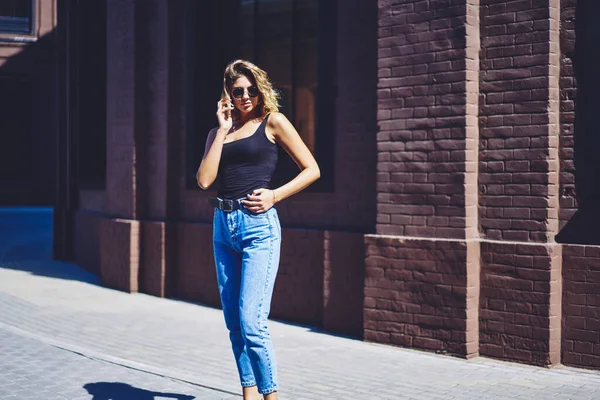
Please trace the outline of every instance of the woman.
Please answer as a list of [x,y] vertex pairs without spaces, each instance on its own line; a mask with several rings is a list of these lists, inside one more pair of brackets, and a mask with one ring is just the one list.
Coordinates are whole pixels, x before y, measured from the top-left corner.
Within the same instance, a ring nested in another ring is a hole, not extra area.
[[[281,237],[281,230],[274,204],[304,189],[320,177],[319,167],[311,153],[287,118],[278,111],[277,95],[265,71],[247,61],[235,60],[225,68],[222,97],[217,104],[218,127],[209,132],[202,161],[197,173],[199,187],[206,189],[220,176],[219,197],[210,201],[215,207],[213,241],[218,283],[225,320],[228,330],[245,400],[260,399],[262,394],[265,400],[277,399],[278,384],[274,350],[266,324],[279,260]],[[292,180],[279,188],[270,188],[269,184],[277,161],[277,145],[283,147],[302,171]]]

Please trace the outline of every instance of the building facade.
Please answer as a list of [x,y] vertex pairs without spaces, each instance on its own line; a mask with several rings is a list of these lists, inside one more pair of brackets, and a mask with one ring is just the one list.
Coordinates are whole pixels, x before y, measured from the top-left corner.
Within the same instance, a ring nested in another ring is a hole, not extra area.
[[[219,306],[212,250],[212,210],[207,201],[217,192],[199,190],[194,179],[208,131],[216,124],[214,105],[219,96],[223,67],[233,58],[247,58],[268,70],[282,95],[283,110],[313,152],[322,169],[322,178],[311,188],[277,205],[283,228],[282,258],[273,300],[271,317],[377,342],[469,357],[484,356],[544,366],[563,364],[600,368],[600,241],[597,210],[600,137],[593,115],[599,108],[600,3],[578,0],[425,0],[405,1],[229,0],[216,2],[109,0],[84,9],[80,0],[56,1],[58,37],[56,83],[61,104],[57,111],[57,173],[58,257],[71,258],[114,288]],[[283,182],[297,171],[284,153],[274,181]]]

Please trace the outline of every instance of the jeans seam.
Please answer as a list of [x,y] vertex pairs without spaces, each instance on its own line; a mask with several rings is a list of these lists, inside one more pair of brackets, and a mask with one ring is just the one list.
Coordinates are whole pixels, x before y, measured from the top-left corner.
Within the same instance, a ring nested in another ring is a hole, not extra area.
[[[276,215],[271,212],[267,212],[263,217],[268,221],[268,227],[264,226],[268,231],[268,253],[264,286],[261,299],[258,305],[258,320],[260,324],[258,328],[264,332],[260,336],[259,341],[264,349],[268,348],[267,343],[268,328],[265,326],[268,319],[268,311],[264,314],[267,305],[266,298],[269,297],[269,289],[272,285],[271,279],[274,279],[274,271],[277,271],[273,264],[276,244],[280,239],[281,232],[279,226]],[[263,368],[264,374],[261,379],[247,380],[241,380],[241,387],[259,386],[259,393],[266,394],[277,391],[278,384],[275,381],[272,355],[270,351],[266,351],[265,360],[267,364]],[[241,214],[232,217],[237,218],[225,218],[225,221],[220,221],[222,210],[215,210],[215,216],[218,218],[213,222],[225,222],[226,232],[224,239],[231,243],[228,247],[237,252],[240,244],[236,243],[240,238],[233,235],[229,222],[236,222],[240,223],[242,221],[228,221],[246,217],[256,219],[253,215],[244,216],[244,211],[240,209]],[[238,226],[234,226],[236,231]],[[251,369],[253,363],[251,360]]]
[[[269,222],[269,257],[267,265],[267,274],[263,291],[261,302],[259,306],[259,313],[258,318],[261,323],[262,321],[263,307],[268,290],[270,280],[271,276],[272,267],[273,245],[273,226],[270,215],[266,215]],[[267,354],[267,359],[269,363],[269,382],[273,387],[273,383],[272,363],[268,353]],[[264,337],[261,333],[261,337],[262,343],[264,348],[266,348],[266,342]],[[262,395],[264,390],[259,391]],[[265,324],[266,324],[266,319],[264,320]],[[265,393],[269,393],[268,391]]]

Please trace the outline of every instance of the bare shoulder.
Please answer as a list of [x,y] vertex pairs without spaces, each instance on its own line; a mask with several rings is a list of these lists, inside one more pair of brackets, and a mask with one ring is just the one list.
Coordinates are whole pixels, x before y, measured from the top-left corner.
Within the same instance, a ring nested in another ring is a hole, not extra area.
[[286,125],[290,123],[286,116],[283,114],[279,112],[273,112],[269,114],[269,118],[267,124],[269,126],[276,129],[281,128]]
[[279,112],[274,112],[269,115],[267,126],[268,130],[273,133],[271,134],[276,138],[288,134],[294,130],[293,126],[286,116]]

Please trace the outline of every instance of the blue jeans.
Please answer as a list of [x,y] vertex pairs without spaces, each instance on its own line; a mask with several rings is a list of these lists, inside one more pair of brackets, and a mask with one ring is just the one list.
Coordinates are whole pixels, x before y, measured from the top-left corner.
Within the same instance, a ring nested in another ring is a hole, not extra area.
[[213,226],[213,242],[218,284],[225,321],[230,334],[230,339],[242,386],[247,387],[257,385],[260,393],[264,395],[278,390],[276,364],[273,345],[266,324],[270,310],[271,299],[280,257],[281,229],[276,209],[271,207],[266,213],[256,214],[242,208],[228,213],[215,207]]

